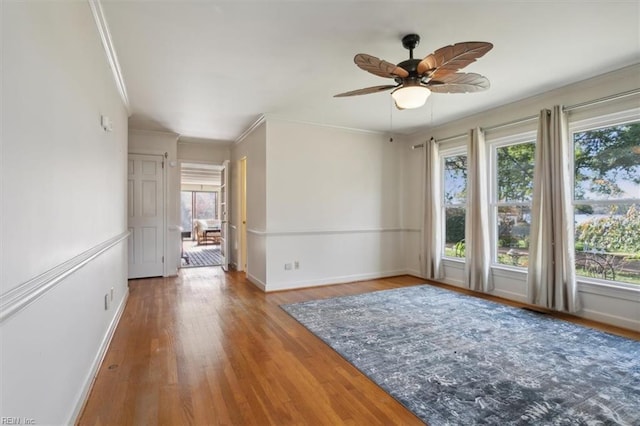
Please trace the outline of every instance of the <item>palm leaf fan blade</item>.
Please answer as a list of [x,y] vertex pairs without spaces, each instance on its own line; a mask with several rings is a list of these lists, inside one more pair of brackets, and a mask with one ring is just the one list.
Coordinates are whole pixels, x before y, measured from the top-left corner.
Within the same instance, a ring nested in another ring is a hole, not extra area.
[[355,90],[334,95],[334,97],[343,97],[361,95],[380,92],[393,89],[399,86],[397,85],[383,85],[379,86],[376,86],[360,89]]
[[453,73],[445,76],[437,80],[433,79],[427,85],[432,92],[441,93],[467,93],[483,91],[490,87],[490,81],[485,77],[475,73]]
[[417,66],[417,70],[420,75],[425,75],[434,79],[440,78],[446,75],[454,73],[474,62],[492,49],[493,44],[485,42],[463,42],[441,48],[424,58]]
[[359,68],[378,76],[388,78],[393,78],[398,77],[403,78],[408,77],[409,73],[401,67],[373,56],[365,54],[357,54],[354,58],[354,62]]

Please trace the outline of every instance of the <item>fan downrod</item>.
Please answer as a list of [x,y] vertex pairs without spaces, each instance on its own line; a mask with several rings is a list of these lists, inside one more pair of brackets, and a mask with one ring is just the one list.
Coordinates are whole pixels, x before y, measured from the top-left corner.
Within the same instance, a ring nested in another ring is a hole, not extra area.
[[405,35],[402,39],[402,43],[403,47],[411,51],[417,47],[420,41],[420,36],[416,34],[407,34],[409,35]]

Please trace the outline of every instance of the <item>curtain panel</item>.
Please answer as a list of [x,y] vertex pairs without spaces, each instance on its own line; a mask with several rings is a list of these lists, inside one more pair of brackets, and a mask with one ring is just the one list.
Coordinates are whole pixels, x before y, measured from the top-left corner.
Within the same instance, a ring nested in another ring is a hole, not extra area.
[[440,202],[441,204],[439,156],[437,143],[432,139],[424,144],[424,174],[423,178],[424,186],[424,204],[422,246],[423,258],[421,264],[421,272],[425,278],[437,279],[442,278],[442,270],[441,266],[442,252],[442,235]]
[[469,135],[467,155],[467,204],[465,224],[465,277],[468,288],[478,291],[488,292],[493,289],[490,271],[490,264],[491,254],[489,234],[488,195],[488,184],[485,137],[481,128],[471,129]]
[[543,109],[540,113],[535,158],[534,183],[531,217],[529,262],[527,282],[527,294],[528,302],[554,310],[572,312],[579,310],[579,305],[575,275],[574,233],[570,161],[571,157],[565,114],[560,106],[554,106],[552,110]]

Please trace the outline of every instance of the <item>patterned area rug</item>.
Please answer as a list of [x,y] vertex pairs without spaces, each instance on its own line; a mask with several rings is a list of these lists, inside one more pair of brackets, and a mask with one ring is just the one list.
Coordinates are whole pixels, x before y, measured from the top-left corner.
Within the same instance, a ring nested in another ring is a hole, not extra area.
[[185,258],[182,261],[182,267],[193,267],[214,266],[222,264],[222,258],[219,244],[209,247],[196,246],[184,251],[188,259],[188,263]]
[[281,307],[429,425],[640,425],[640,341],[623,338],[552,318],[531,311],[515,308],[426,285],[337,298],[285,305]]

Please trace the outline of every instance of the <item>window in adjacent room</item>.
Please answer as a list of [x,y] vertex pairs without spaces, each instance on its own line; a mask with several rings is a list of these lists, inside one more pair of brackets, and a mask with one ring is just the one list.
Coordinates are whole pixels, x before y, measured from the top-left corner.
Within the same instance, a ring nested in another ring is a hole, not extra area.
[[218,192],[214,191],[181,191],[181,225],[183,229],[183,237],[194,238],[192,234],[195,225],[195,221],[199,219],[210,220],[215,220],[219,219],[219,209]]
[[492,149],[493,175],[492,197],[493,245],[493,259],[495,263],[517,267],[528,267],[530,237],[531,209],[535,152],[535,142],[528,138],[524,142],[520,141],[494,144]]
[[441,156],[443,176],[443,191],[442,189],[443,198],[442,203],[444,223],[443,241],[445,246],[443,252],[445,257],[454,258],[464,258],[465,254],[465,246],[464,244],[465,232],[466,197],[467,193],[467,154],[462,152]]
[[578,124],[573,130],[572,135],[574,158],[574,209],[575,231],[576,275],[593,279],[619,282],[640,285],[640,120],[636,117],[633,121],[611,121],[588,126]]

